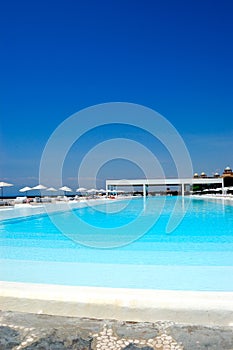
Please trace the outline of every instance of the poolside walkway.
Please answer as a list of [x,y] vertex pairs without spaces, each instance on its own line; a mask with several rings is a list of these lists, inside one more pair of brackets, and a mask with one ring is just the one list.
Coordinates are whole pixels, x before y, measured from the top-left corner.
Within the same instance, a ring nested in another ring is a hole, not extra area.
[[79,318],[66,317],[24,313],[8,312],[4,312],[0,311],[0,350],[19,350],[23,349],[30,350],[34,349],[41,350],[120,350],[199,350],[229,350],[233,349],[233,327],[224,327],[180,324],[173,322],[166,321],[148,322],[129,322],[112,320]]
[[120,321],[128,320],[134,322],[153,322],[156,320],[169,320],[174,322],[196,324],[196,325],[227,326],[233,327],[233,292],[178,291],[166,290],[152,290],[117,288],[85,287],[57,285],[30,284],[28,283],[6,282],[0,281],[0,310],[5,311],[22,312],[50,314],[56,316],[79,317],[83,317],[103,319],[116,319]]

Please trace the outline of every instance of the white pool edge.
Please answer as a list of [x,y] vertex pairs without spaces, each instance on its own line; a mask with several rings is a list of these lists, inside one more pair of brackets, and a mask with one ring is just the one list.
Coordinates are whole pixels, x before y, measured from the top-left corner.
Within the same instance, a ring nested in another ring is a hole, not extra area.
[[159,320],[167,320],[180,323],[206,325],[233,326],[233,292],[212,292],[157,290],[131,289],[116,288],[84,287],[21,283],[13,282],[0,282],[0,307],[2,311],[11,311],[75,317],[82,317],[102,319],[113,319],[125,321],[155,322]]

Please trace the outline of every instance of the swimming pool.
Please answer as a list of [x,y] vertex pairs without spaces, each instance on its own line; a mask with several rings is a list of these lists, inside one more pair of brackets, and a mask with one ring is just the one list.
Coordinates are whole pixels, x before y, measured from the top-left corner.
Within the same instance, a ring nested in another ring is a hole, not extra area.
[[[188,199],[169,197],[154,197],[144,200],[140,198],[129,201],[119,201],[57,213],[46,215],[37,215],[2,221],[0,229],[0,243],[1,261],[0,280],[19,282],[121,288],[185,290],[202,291],[233,291],[233,282],[231,277],[233,270],[233,206],[222,203]],[[88,223],[88,228],[92,227],[92,232],[86,231],[78,232],[78,226],[73,234],[69,235],[60,232],[59,225],[67,222],[69,230],[73,226],[71,216],[78,218],[79,223]],[[175,204],[178,209],[174,214],[179,216],[178,210],[183,213],[184,208],[188,208],[182,221],[172,232],[166,234],[166,228]],[[119,244],[118,230],[127,239]],[[101,242],[97,247],[92,243]],[[101,241],[108,242],[108,247]]]

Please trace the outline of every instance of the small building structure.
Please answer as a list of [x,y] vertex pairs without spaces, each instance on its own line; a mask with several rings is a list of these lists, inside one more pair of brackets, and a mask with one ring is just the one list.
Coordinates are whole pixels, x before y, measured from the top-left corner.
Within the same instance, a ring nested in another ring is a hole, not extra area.
[[[221,189],[223,194],[226,187],[230,187],[233,186],[233,171],[228,165],[224,170],[222,176],[217,171],[212,177],[208,177],[206,173],[202,172],[199,177],[198,173],[194,173],[193,178],[174,178],[152,179],[133,179],[111,180],[106,180],[106,192],[114,189],[117,193],[117,187],[127,186],[126,187],[132,186],[137,189],[136,193],[141,193],[145,196],[147,196],[149,192],[148,190],[149,186],[157,186],[157,188],[162,186],[166,187],[166,191],[161,191],[161,193],[168,195],[176,192],[182,195],[189,194],[195,192],[209,191],[213,190],[213,191]],[[181,190],[177,191],[172,191],[170,187],[174,187],[173,186],[177,187]],[[142,187],[142,191],[138,191],[138,187]]]
[[224,169],[223,176],[226,175],[232,175],[233,177],[233,172],[231,168],[228,166]]
[[220,176],[220,175],[217,171],[214,175],[215,178],[219,178]]
[[224,185],[225,187],[229,187],[233,186],[233,173],[232,169],[228,166],[224,169],[222,176],[222,177],[224,180]]
[[207,178],[207,176],[205,172],[202,172],[200,177],[203,178]]
[[179,193],[183,196],[186,194],[190,194],[192,186],[196,185],[215,186],[220,187],[223,189],[224,185],[223,178],[166,178],[160,179],[132,179],[110,180],[106,180],[106,191],[110,192],[111,190],[115,190],[117,193],[117,188],[123,186],[127,187],[131,186],[135,187],[142,186],[142,192],[144,197],[148,195],[148,186],[159,186],[157,187],[165,186],[170,189],[173,186],[179,187],[180,189]]

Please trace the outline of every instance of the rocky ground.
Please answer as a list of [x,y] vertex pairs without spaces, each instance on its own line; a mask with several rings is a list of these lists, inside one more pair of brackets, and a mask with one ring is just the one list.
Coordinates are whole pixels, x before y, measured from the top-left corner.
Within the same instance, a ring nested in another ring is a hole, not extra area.
[[10,312],[0,312],[0,350],[19,350],[24,349],[29,350],[33,349],[42,350],[133,350],[204,350],[233,350],[233,327],[214,327],[191,325],[177,324],[169,321],[163,322],[148,323],[138,322],[124,322],[112,320],[103,320],[54,316],[47,315]]

